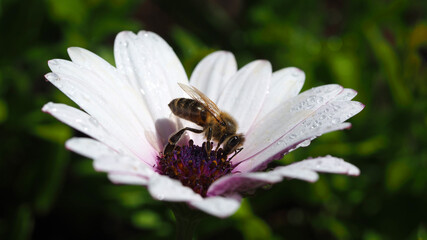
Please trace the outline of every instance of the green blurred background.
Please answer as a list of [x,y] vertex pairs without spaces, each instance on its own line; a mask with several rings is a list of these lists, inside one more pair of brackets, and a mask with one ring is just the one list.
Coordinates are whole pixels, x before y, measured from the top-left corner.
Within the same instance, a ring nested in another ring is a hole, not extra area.
[[240,66],[259,58],[271,60],[274,70],[294,65],[305,71],[307,78],[303,90],[323,84],[336,83],[358,90],[359,94],[355,99],[366,104],[366,108],[352,120],[352,130],[327,134],[314,141],[309,147],[300,149],[286,156],[277,164],[286,164],[306,158],[329,154],[343,158],[359,167],[362,173],[359,178],[322,174],[319,181],[313,184],[294,180],[284,182],[267,189],[261,189],[245,200],[236,215],[224,220],[206,216],[195,233],[198,239],[353,239],[375,240],[396,239],[427,239],[427,16],[427,1],[352,0],[348,1],[284,1],[280,0],[258,1],[228,0],[192,1],[60,0],[0,0],[0,123],[1,136],[0,153],[0,239],[171,239],[174,233],[174,217],[163,202],[154,201],[143,187],[114,185],[108,181],[105,174],[94,172],[90,160],[65,150],[64,143],[68,138],[81,134],[40,111],[43,104],[50,101],[72,104],[60,91],[43,79],[48,71],[47,60],[54,58],[68,58],[66,48],[73,45],[87,48],[113,63],[113,40],[118,31],[147,29],[158,33],[172,45],[189,75],[199,60],[212,51],[223,49],[234,52]]

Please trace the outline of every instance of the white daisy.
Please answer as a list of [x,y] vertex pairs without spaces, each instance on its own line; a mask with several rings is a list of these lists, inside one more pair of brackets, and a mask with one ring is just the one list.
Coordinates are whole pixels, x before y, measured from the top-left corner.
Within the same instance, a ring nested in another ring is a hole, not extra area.
[[[82,48],[73,47],[68,49],[71,61],[58,59],[49,61],[50,72],[45,77],[85,111],[62,104],[48,102],[42,109],[58,119],[92,138],[73,138],[67,141],[66,147],[71,150],[94,160],[94,168],[99,171],[107,172],[110,180],[115,183],[146,186],[153,198],[164,201],[182,202],[217,217],[229,217],[240,207],[241,194],[267,184],[278,183],[286,177],[314,182],[319,178],[316,172],[324,172],[353,175],[359,175],[358,168],[338,158],[328,156],[305,160],[264,172],[268,163],[299,147],[308,145],[312,139],[325,133],[351,127],[345,121],[362,110],[364,106],[360,102],[350,101],[356,94],[354,90],[335,85],[327,85],[314,88],[299,94],[305,79],[304,71],[292,67],[273,72],[269,61],[255,60],[238,70],[233,53],[221,51],[210,54],[197,65],[189,81],[179,60],[171,48],[161,37],[151,32],[142,31],[137,34],[130,32],[120,32],[116,38],[114,49],[116,67],[112,66],[100,57]],[[177,83],[189,84],[199,89],[218,105],[221,110],[230,113],[239,124],[238,133],[244,134],[246,140],[241,151],[231,161],[227,160],[222,164],[211,164],[215,159],[203,159],[199,154],[204,152],[202,134],[189,133],[187,139],[194,140],[194,146],[181,141],[180,153],[163,160],[161,154],[171,134],[192,123],[181,120],[173,115],[167,105],[175,98],[189,98]],[[165,168],[175,171],[172,179]]]

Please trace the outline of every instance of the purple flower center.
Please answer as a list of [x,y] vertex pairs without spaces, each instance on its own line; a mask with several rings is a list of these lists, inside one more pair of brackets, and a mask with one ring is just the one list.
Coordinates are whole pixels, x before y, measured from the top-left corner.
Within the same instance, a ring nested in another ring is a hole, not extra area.
[[227,159],[227,155],[223,154],[222,148],[217,150],[219,151],[211,150],[209,159],[205,148],[206,142],[201,146],[194,145],[193,141],[190,139],[188,146],[176,146],[175,150],[170,154],[164,155],[162,152],[157,158],[158,160],[156,168],[157,172],[163,175],[166,175],[174,179],[180,180],[182,184],[191,188],[196,192],[205,197],[209,186],[217,179],[231,172],[233,168],[231,162]]

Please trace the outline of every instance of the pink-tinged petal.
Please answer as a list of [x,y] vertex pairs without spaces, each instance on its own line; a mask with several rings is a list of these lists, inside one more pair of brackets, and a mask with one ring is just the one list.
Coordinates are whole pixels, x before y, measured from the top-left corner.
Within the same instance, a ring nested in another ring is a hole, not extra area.
[[273,73],[270,87],[262,108],[257,118],[260,119],[275,108],[280,105],[285,101],[298,95],[304,83],[305,79],[305,73],[299,69],[294,67],[287,67],[289,68],[282,69]]
[[285,178],[290,178],[308,181],[312,182],[317,181],[318,177],[317,173],[309,169],[295,168],[290,168],[287,166],[282,167],[278,167],[273,170],[266,172],[261,172],[239,173],[234,174],[223,177],[213,183],[209,188],[208,192],[208,196],[213,196],[234,193],[242,193],[251,192],[257,188],[268,185],[280,182]]
[[136,185],[140,185],[144,186],[147,185],[148,181],[148,180],[142,177],[138,176],[131,175],[127,174],[113,173],[109,173],[108,176],[109,180],[114,183],[117,184],[123,184]]
[[253,126],[253,130],[246,135],[246,141],[244,145],[244,149],[233,159],[233,163],[236,164],[242,161],[249,159],[256,154],[274,144],[281,138],[286,135],[297,126],[301,124],[306,119],[310,117],[320,108],[332,100],[342,91],[342,87],[338,85],[327,85],[311,89],[303,93],[284,103],[256,122],[257,123]]
[[317,172],[333,173],[338,174],[344,174],[356,176],[360,174],[360,170],[352,164],[348,163],[341,159],[329,156],[324,157],[320,157],[313,159],[309,159],[294,163],[287,166],[281,166],[267,172],[261,172],[239,173],[222,177],[211,185],[208,191],[208,196],[213,196],[234,193],[239,193],[250,192],[259,187],[280,182],[285,178],[302,180],[312,182],[318,181],[318,176]]
[[195,201],[191,201],[189,204],[194,207],[216,217],[221,218],[225,218],[230,216],[236,212],[239,208],[241,203],[241,197],[235,194],[234,195],[225,197],[219,196],[204,198],[200,200]]
[[[151,145],[146,138],[146,134],[153,131],[133,114],[128,104],[124,101],[125,97],[118,93],[115,88],[111,87],[104,78],[88,68],[79,65],[73,62],[58,59],[49,61],[49,66],[53,72],[45,75],[46,79],[48,80],[75,102],[90,115],[97,119],[100,125],[109,130],[110,134],[127,146],[136,154],[143,155],[138,145]],[[123,86],[127,89],[127,95],[136,94],[129,86]],[[140,109],[142,115],[149,115],[147,110],[142,106]],[[159,148],[160,143],[156,144],[152,148]],[[106,70],[107,73],[112,70]],[[148,120],[144,122],[149,122],[152,120]],[[120,81],[120,79],[115,80]]]
[[324,157],[320,157],[312,159],[309,159],[294,163],[290,165],[286,166],[286,168],[306,169],[318,172],[332,173],[339,174],[344,174],[348,175],[357,176],[360,174],[360,170],[354,165],[344,161],[343,159],[330,156],[326,156]]
[[216,103],[223,89],[230,77],[234,75],[237,71],[237,64],[233,54],[229,52],[223,51],[217,51],[207,56],[197,65],[192,74],[190,80],[191,85],[192,85],[201,91],[212,100]]
[[151,177],[148,185],[148,189],[152,197],[158,200],[164,201],[179,202],[184,202],[199,201],[203,199],[200,195],[196,193],[190,188],[182,185],[182,183],[177,180],[170,178],[166,176],[158,175],[154,177]]
[[127,79],[133,88],[138,90],[141,96],[145,101],[154,121],[161,119],[168,119],[171,113],[168,104],[174,98],[184,96],[177,83],[183,83],[188,84],[188,80],[185,72],[179,60],[169,45],[160,37],[156,34],[151,32],[141,31],[136,35],[131,32],[126,31],[118,34],[115,41],[114,52],[117,68]]
[[221,110],[229,113],[237,120],[239,125],[238,132],[245,133],[248,131],[260,110],[270,85],[271,75],[271,64],[267,61],[255,61],[248,64],[241,69],[230,79],[222,92],[217,104]]
[[268,172],[254,172],[250,173],[238,173],[225,176],[214,182],[209,188],[207,194],[209,196],[214,196],[236,192],[247,192],[253,189],[269,184],[280,182],[282,179],[282,177],[276,174],[271,174]]

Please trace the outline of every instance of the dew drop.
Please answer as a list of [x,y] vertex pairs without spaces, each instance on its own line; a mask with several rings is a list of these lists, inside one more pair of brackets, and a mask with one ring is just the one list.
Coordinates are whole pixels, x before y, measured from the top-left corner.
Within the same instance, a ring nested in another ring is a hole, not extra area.
[[276,144],[279,145],[286,145],[286,141],[284,140],[279,140],[279,142],[278,140]]
[[82,93],[81,95],[84,100],[88,102],[92,101],[91,100],[90,96],[85,93]]
[[323,114],[317,119],[322,120],[323,120],[327,118],[328,117],[324,114]]
[[340,122],[340,118],[333,118],[331,121],[332,124],[336,124]]
[[99,126],[99,124],[98,120],[93,117],[90,117],[89,120],[89,122],[93,125],[97,127]]
[[67,89],[69,90],[66,92],[68,96],[73,97],[74,97],[75,93],[75,92],[73,88],[69,88],[71,89]]
[[57,110],[53,103],[50,102],[48,103],[47,104],[43,106],[42,111],[47,112],[56,112]]
[[164,195],[162,194],[158,194],[157,197],[157,199],[161,201],[162,200],[164,199]]
[[87,132],[89,129],[88,127],[82,119],[78,118],[74,120],[76,121],[74,122],[78,123],[83,131]]
[[143,96],[147,95],[146,94],[143,88],[140,88],[140,91]]
[[321,124],[321,122],[320,122],[316,120],[315,120],[311,126],[312,129],[314,129],[320,126]]
[[294,77],[298,77],[300,74],[300,70],[296,69],[294,71],[293,70],[291,75]]
[[48,64],[53,66],[57,66],[59,64],[57,60],[55,59],[53,60],[49,60]]
[[311,141],[310,140],[306,140],[304,141],[297,145],[299,146],[296,147],[306,147],[310,145]]
[[124,154],[124,150],[121,148],[117,148],[116,150],[119,155],[123,155]]

